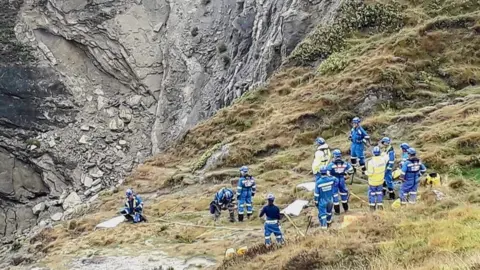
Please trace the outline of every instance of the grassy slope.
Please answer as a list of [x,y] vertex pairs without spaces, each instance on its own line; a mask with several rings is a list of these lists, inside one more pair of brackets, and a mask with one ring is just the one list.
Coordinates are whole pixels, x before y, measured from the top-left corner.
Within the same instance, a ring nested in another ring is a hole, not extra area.
[[[260,195],[273,191],[280,206],[289,203],[297,197],[310,198],[311,194],[293,192],[295,185],[308,179],[315,137],[321,135],[332,145],[348,152],[347,130],[350,119],[355,115],[362,115],[364,126],[372,135],[374,141],[385,135],[391,136],[395,144],[407,141],[416,147],[428,166],[444,173],[449,184],[441,189],[449,196],[444,201],[437,203],[432,202],[430,193],[424,189],[421,202],[416,206],[398,211],[387,211],[373,215],[358,213],[362,218],[347,229],[318,234],[306,239],[292,240],[295,230],[287,223],[283,226],[292,243],[277,251],[258,250],[249,254],[248,260],[237,260],[224,264],[223,268],[266,269],[308,269],[322,266],[327,269],[351,268],[398,269],[436,269],[440,266],[466,268],[477,266],[480,244],[480,193],[476,191],[476,184],[465,179],[480,180],[478,169],[480,144],[480,87],[476,86],[480,78],[480,4],[473,0],[402,0],[399,5],[390,5],[391,1],[383,0],[366,6],[358,3],[347,4],[334,25],[326,28],[320,27],[298,47],[284,68],[275,75],[266,86],[246,94],[233,105],[218,112],[214,117],[191,130],[179,144],[163,155],[140,167],[128,183],[141,194],[154,192],[169,193],[159,197],[149,196],[147,212],[152,222],[136,226],[134,234],[127,223],[111,231],[93,231],[93,225],[106,216],[114,216],[124,192],[103,194],[96,213],[61,225],[38,236],[44,242],[37,249],[47,254],[46,261],[53,265],[58,258],[93,253],[107,254],[129,249],[149,250],[147,243],[174,254],[189,255],[206,254],[220,259],[226,247],[262,242],[261,231],[236,232],[184,227],[163,223],[159,218],[198,224],[212,224],[206,210],[212,195],[219,187],[227,185],[240,165],[249,164],[257,177]],[[217,169],[205,172],[200,170],[209,156],[223,145],[229,145],[229,155]],[[233,225],[240,228],[261,228],[261,221],[255,218],[250,223]],[[365,185],[355,184],[351,190],[364,198]],[[352,197],[353,208],[358,212],[366,207]],[[186,187],[180,186],[185,179],[202,183]],[[253,202],[258,210],[264,200],[258,195]],[[301,226],[305,225],[308,216],[301,216],[295,220]],[[319,59],[327,59],[313,68],[309,64]]]

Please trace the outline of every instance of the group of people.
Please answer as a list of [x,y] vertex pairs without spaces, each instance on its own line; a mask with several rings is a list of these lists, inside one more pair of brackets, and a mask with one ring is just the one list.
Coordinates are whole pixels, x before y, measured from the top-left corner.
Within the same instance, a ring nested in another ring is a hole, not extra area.
[[[349,210],[349,191],[345,180],[354,175],[359,167],[362,174],[368,177],[369,189],[368,193],[370,210],[383,209],[383,197],[388,193],[389,199],[394,200],[395,195],[393,171],[396,159],[394,148],[389,137],[381,139],[378,146],[374,146],[372,150],[373,157],[366,162],[365,153],[366,146],[371,146],[370,138],[367,132],[361,127],[359,118],[355,117],[352,121],[353,126],[350,132],[351,147],[350,151],[351,157],[350,162],[343,160],[341,151],[337,148],[332,151],[323,138],[316,138],[317,148],[312,165],[312,170],[315,177],[314,202],[318,210],[318,218],[322,229],[327,229],[332,221],[332,213],[340,214],[340,202],[345,213]],[[238,216],[238,221],[243,223],[245,215],[249,220],[253,213],[253,205],[252,200],[256,193],[256,185],[254,177],[250,175],[248,167],[242,166],[240,170],[240,177],[238,181],[236,193],[230,188],[223,187],[215,194],[214,199],[210,204],[210,212],[216,221],[222,210],[228,210],[230,222],[235,222],[235,200],[237,200]],[[415,203],[420,176],[425,173],[426,169],[417,156],[415,149],[410,147],[407,143],[402,143],[400,147],[402,152],[401,159],[399,163],[401,186],[399,193],[401,204]],[[271,193],[267,195],[268,203],[262,209],[259,216],[261,218],[265,217],[264,231],[265,245],[271,245],[270,235],[274,234],[278,243],[284,243],[280,222],[281,217],[280,210],[274,203],[275,197]],[[127,200],[121,214],[136,223],[145,220],[142,215],[143,201],[129,189],[126,193]]]
[[[235,222],[235,217],[234,213],[235,207],[235,200],[237,200],[238,216],[238,221],[243,223],[246,211],[246,219],[250,219],[253,213],[253,204],[252,199],[256,193],[256,185],[254,177],[248,173],[248,167],[242,166],[240,169],[240,177],[237,184],[237,190],[235,196],[233,191],[229,188],[223,187],[215,194],[214,199],[210,204],[210,212],[214,217],[215,221],[220,216],[221,210],[229,210],[229,222]],[[267,205],[264,206],[260,212],[259,217],[261,218],[265,217],[264,232],[266,246],[271,245],[271,235],[274,234],[276,238],[277,243],[284,243],[280,223],[280,210],[274,203],[275,198],[273,194],[267,194]]]
[[[344,161],[340,149],[335,149],[330,154],[330,149],[324,138],[317,138],[316,142],[318,146],[312,166],[312,170],[315,176],[315,185],[314,200],[319,212],[318,216],[322,229],[327,229],[332,220],[332,207],[336,214],[340,213],[339,196],[345,213],[348,209],[349,192],[346,183],[346,178],[351,177],[356,171],[354,166],[358,163],[363,175],[368,177],[369,189],[368,193],[370,210],[383,209],[383,197],[388,193],[389,199],[394,200],[395,196],[393,170],[395,166],[395,152],[390,138],[386,137],[381,139],[378,146],[373,147],[372,151],[373,157],[366,162],[364,153],[366,145],[371,146],[370,138],[367,132],[361,127],[359,118],[355,117],[352,121],[353,126],[350,132],[351,150],[351,163]],[[402,205],[410,203],[415,205],[420,176],[426,172],[426,167],[421,162],[417,156],[416,150],[403,142],[400,146],[402,152],[401,159],[399,163],[400,173],[399,177],[402,183],[399,193],[400,200]]]

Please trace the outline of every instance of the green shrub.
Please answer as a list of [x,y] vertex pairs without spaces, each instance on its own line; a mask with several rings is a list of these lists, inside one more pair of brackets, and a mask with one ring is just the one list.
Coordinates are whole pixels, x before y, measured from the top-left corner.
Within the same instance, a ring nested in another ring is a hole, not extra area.
[[39,140],[35,139],[30,139],[26,140],[27,147],[28,146],[34,145],[37,146],[39,149],[41,145],[41,144]]
[[323,75],[330,74],[334,74],[339,72],[345,69],[351,61],[353,60],[349,58],[349,54],[345,52],[341,52],[343,53],[334,53],[319,65],[318,70],[319,73]]

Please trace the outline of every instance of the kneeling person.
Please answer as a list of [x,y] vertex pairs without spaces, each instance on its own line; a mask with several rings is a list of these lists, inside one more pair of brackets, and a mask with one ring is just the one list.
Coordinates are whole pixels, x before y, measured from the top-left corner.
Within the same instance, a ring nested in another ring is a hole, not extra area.
[[270,193],[267,196],[268,204],[262,208],[259,217],[262,218],[265,214],[266,218],[264,226],[265,245],[270,246],[271,244],[271,239],[270,239],[272,232],[276,237],[277,243],[284,244],[283,236],[281,231],[280,220],[281,218],[280,213],[280,209],[274,205],[274,195]]
[[128,189],[126,192],[126,195],[127,199],[125,203],[125,207],[123,209],[120,213],[123,214],[126,219],[135,223],[141,222],[142,221],[146,221],[145,217],[142,215],[143,209],[143,203],[141,199],[138,195],[134,194],[132,190]]
[[235,200],[233,191],[230,189],[224,187],[216,193],[214,199],[210,204],[210,213],[215,216],[214,217],[215,221],[220,216],[221,212],[221,210],[227,210],[227,208],[229,212],[230,222],[234,222],[235,221],[234,216],[234,200]]
[[333,188],[338,182],[337,178],[327,175],[328,170],[326,166],[320,167],[320,175],[317,175],[317,178],[315,187],[314,198],[315,204],[318,209],[318,216],[321,228],[326,230],[332,221],[333,197]]

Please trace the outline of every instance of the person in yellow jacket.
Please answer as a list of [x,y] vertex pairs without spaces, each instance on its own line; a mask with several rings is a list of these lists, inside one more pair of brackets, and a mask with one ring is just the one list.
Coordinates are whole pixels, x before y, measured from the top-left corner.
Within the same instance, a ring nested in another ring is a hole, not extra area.
[[320,174],[320,168],[329,164],[331,160],[331,152],[328,145],[324,139],[320,137],[315,140],[315,141],[317,145],[317,150],[315,154],[314,160],[312,164],[312,171],[315,176]]
[[383,189],[384,177],[387,163],[384,157],[381,156],[381,149],[377,146],[373,148],[372,152],[374,156],[367,162],[367,166],[366,175],[368,176],[369,192],[369,200],[370,210],[383,209]]

